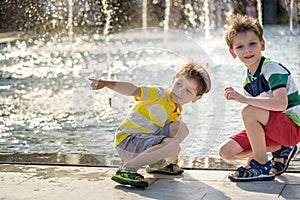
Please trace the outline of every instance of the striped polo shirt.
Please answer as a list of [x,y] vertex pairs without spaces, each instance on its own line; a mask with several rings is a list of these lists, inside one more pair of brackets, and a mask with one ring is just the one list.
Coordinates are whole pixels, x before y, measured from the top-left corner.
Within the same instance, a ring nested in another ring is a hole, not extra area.
[[142,133],[146,134],[150,134],[154,133],[161,128],[165,126],[167,123],[180,120],[182,111],[182,107],[177,107],[173,101],[170,96],[170,90],[161,87],[149,86],[141,86],[141,97],[134,97],[136,102],[132,109],[129,112],[125,119],[120,125],[117,129],[115,136],[115,145],[117,145],[130,134]]
[[247,74],[244,80],[243,85],[246,95],[255,97],[257,96],[266,97],[270,97],[274,94],[271,92],[277,89],[284,87],[287,89],[288,99],[288,105],[287,109],[283,112],[293,120],[296,125],[300,126],[300,98],[296,84],[291,75],[290,71],[280,63],[273,61],[268,58],[262,57],[259,66],[254,75],[249,74],[251,73],[247,69]]

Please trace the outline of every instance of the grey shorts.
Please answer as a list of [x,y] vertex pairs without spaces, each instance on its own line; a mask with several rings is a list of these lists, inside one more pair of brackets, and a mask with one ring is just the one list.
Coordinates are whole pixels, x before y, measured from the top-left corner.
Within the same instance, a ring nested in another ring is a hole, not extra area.
[[151,147],[161,143],[163,139],[169,137],[170,133],[169,128],[171,123],[169,123],[154,133],[152,134],[142,134],[144,133],[137,134],[132,134],[128,136],[122,141],[118,144],[116,148],[120,157],[123,162],[127,162],[131,160],[137,156],[139,154]]

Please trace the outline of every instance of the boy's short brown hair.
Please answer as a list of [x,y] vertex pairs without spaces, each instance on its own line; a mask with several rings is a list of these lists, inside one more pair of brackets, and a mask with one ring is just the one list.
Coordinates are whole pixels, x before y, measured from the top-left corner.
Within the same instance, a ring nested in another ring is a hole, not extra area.
[[208,73],[205,69],[205,68],[200,65],[193,63],[188,63],[179,68],[179,69],[176,74],[175,77],[182,76],[186,76],[195,80],[198,82],[198,90],[197,95],[201,95],[210,91],[211,87],[211,82],[210,77]]
[[239,33],[248,31],[252,31],[257,35],[261,42],[263,39],[263,29],[262,25],[258,22],[258,20],[253,18],[246,15],[243,16],[243,15],[238,14],[234,16],[227,19],[228,23],[229,21],[229,26],[227,29],[225,39],[227,44],[229,48],[232,48],[233,40]]

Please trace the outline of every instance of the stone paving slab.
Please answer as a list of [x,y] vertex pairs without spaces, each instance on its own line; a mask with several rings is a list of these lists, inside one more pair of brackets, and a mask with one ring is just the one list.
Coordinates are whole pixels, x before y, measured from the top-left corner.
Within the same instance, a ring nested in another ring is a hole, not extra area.
[[117,168],[99,167],[81,167],[59,166],[18,165],[2,164],[0,167],[0,200],[50,200],[54,199],[67,200],[97,200],[134,200],[147,199],[172,200],[208,200],[245,199],[249,200],[266,199],[300,199],[300,173],[286,173],[273,181],[245,183],[235,183],[231,182],[227,179],[228,171],[214,170],[185,170],[184,174],[179,176],[153,175],[147,174],[144,169],[140,171],[150,183],[149,187],[145,189],[133,188],[134,187],[120,185],[112,181],[110,178],[115,172]]

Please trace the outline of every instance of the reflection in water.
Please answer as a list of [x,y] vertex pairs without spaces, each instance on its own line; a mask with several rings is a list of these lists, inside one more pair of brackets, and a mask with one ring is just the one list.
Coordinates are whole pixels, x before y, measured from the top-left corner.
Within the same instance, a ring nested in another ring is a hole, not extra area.
[[[101,155],[81,154],[47,154],[39,153],[33,154],[15,153],[13,154],[0,154],[0,163],[13,163],[26,164],[26,163],[43,165],[41,164],[60,165],[72,165],[93,166],[110,166],[114,167],[122,165],[120,159],[116,156]],[[185,168],[196,169],[235,169],[238,162],[229,164],[226,163],[220,159],[216,158],[200,158],[186,157],[182,157],[180,161],[181,165],[185,167]],[[289,169],[292,170],[292,168]]]
[[[12,154],[0,154],[0,163],[30,164],[43,165],[60,165],[93,166],[102,166],[117,167],[121,165],[121,162],[118,156],[104,155],[80,154],[65,154],[57,153],[59,154],[51,153],[35,153],[31,154],[19,153],[14,153]],[[235,170],[236,166],[245,165],[244,161],[237,161],[229,163],[224,162],[222,159],[218,158],[207,157],[203,158],[195,157],[190,157],[182,156],[180,159],[179,164],[186,169],[210,169]],[[299,159],[290,163],[288,170],[290,172],[299,172]]]

